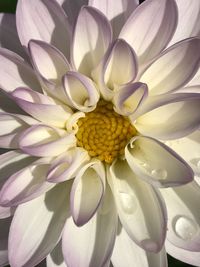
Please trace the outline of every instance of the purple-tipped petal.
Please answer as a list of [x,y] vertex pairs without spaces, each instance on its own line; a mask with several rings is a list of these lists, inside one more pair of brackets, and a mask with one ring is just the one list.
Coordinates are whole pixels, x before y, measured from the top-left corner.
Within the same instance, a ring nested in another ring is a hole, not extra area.
[[138,137],[133,137],[125,149],[125,157],[131,169],[142,179],[151,184],[155,186],[162,187],[167,187],[178,186],[183,185],[192,181],[194,177],[194,174],[190,166],[176,153],[171,149],[159,141],[149,137],[137,136]]
[[113,252],[111,259],[112,262],[115,267],[125,267],[130,266],[134,263],[135,266],[142,267],[167,267],[167,256],[164,248],[158,253],[153,253],[147,252],[143,249],[138,246],[128,235],[124,229],[120,224],[119,227],[115,242],[115,244]]
[[14,90],[19,87],[28,87],[33,88],[38,91],[41,91],[41,87],[32,68],[19,56],[16,54],[6,49],[2,48],[0,48],[0,76],[3,77],[0,82],[0,87],[4,90],[8,92],[10,92]]
[[53,249],[59,240],[66,220],[69,215],[68,201],[68,197],[71,186],[69,183],[58,185],[45,194],[35,199],[21,205],[17,209],[11,224],[9,236],[9,262],[11,266],[16,267],[26,266],[33,267],[42,261]]
[[69,57],[69,27],[67,18],[63,10],[58,3],[54,0],[19,0],[17,5],[16,16],[16,20],[17,28],[20,40],[23,46],[27,47],[30,40],[34,39],[43,41],[53,45],[59,49],[65,56]]
[[167,238],[170,242],[176,246],[187,250],[200,252],[200,220],[199,209],[200,187],[195,181],[187,185],[175,188],[164,189],[160,191],[164,199],[167,207],[168,215],[168,227]]
[[57,127],[64,128],[66,124],[67,119],[71,116],[72,112],[69,107],[66,106],[55,101],[50,97],[43,94],[38,93],[30,89],[26,88],[19,88],[14,91],[11,94],[15,102],[25,111],[35,118],[44,123]]
[[82,148],[78,147],[77,148],[73,148],[62,154],[54,160],[51,163],[51,165],[48,171],[47,178],[48,181],[51,182],[56,183],[71,179],[75,177],[77,173],[80,169],[90,158],[87,151]]
[[50,159],[46,158],[48,159],[38,160],[14,174],[6,181],[0,192],[0,205],[5,207],[12,206],[16,206],[20,204],[31,200],[32,199],[37,197],[51,189],[54,185],[50,183],[46,182],[46,176],[49,165]]
[[72,56],[74,65],[77,70],[82,73],[90,77],[91,76],[91,72],[98,64],[107,50],[112,38],[111,27],[108,21],[105,16],[95,8],[85,6],[81,10],[79,14],[74,32],[72,48]]
[[122,224],[131,239],[137,243],[141,247],[147,251],[156,253],[161,250],[165,240],[167,223],[165,206],[162,201],[160,194],[151,186],[146,183],[136,176],[130,168],[126,161],[118,159],[111,165],[108,181],[113,192],[116,204],[119,217]]
[[101,201],[104,195],[105,187],[105,172],[104,165],[99,161],[92,161],[84,165],[78,173],[74,181],[71,192],[70,199],[70,204],[72,216],[74,221],[76,225],[81,226],[87,223],[92,217],[95,213],[100,204]]
[[107,190],[105,200],[100,208],[98,212],[88,223],[81,227],[77,227],[74,223],[72,218],[68,219],[65,226],[63,233],[62,242],[62,246],[64,258],[67,266],[70,267],[88,267],[93,266],[104,267],[108,261],[111,256],[114,244],[116,234],[117,226],[117,216],[115,206],[112,195],[108,186],[107,185]]
[[170,40],[176,28],[177,20],[177,10],[176,5],[174,0],[162,0],[164,1],[156,0],[146,0],[140,5],[139,5],[129,18],[122,29],[119,37],[125,40],[132,46],[139,58],[140,63],[146,63],[152,59],[156,56],[166,47]]
[[139,4],[139,0],[117,0],[119,1],[112,0],[106,1],[108,0],[89,0],[89,1],[88,5],[94,7],[98,9],[105,14],[105,15],[111,23],[113,31],[113,35],[117,38],[120,31],[122,27],[128,18]]
[[77,109],[84,112],[88,112],[94,110],[99,99],[99,94],[92,80],[80,73],[76,72],[68,72],[64,77],[63,81],[65,93],[67,97],[68,101],[68,105],[69,105],[73,108]]
[[116,111],[121,114],[125,116],[128,116],[135,112],[143,103],[146,99],[148,95],[148,89],[147,85],[139,82],[134,83],[126,85],[120,87],[120,88],[115,94],[113,100],[115,107]]
[[148,84],[149,91],[150,95],[154,95],[171,92],[183,86],[189,82],[199,68],[200,58],[200,39],[195,38],[191,38],[180,42],[169,48],[160,55],[157,59],[144,73],[141,77],[140,81]]
[[23,133],[20,137],[19,144],[21,150],[28,154],[35,156],[42,157],[51,157],[56,156],[62,153],[72,147],[75,146],[76,140],[75,136],[71,133],[67,133],[61,134],[61,131],[57,129],[50,126],[40,124],[40,125],[33,126],[28,129],[25,131]]
[[19,40],[16,27],[16,18],[14,14],[10,14],[2,13],[0,15],[0,47],[3,47],[14,52],[15,52],[23,57],[26,57],[25,52]]

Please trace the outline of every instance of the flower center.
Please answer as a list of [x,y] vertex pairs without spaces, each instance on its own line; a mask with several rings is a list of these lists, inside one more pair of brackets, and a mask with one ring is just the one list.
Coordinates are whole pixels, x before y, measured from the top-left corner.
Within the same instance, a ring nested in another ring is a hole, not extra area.
[[111,163],[117,157],[124,154],[124,149],[129,140],[136,134],[136,130],[131,124],[128,119],[118,114],[114,111],[111,103],[100,100],[95,110],[91,112],[85,114],[85,117],[78,120],[78,125],[79,129],[76,135],[77,139],[77,145],[86,149],[91,157],[95,157],[107,163]]

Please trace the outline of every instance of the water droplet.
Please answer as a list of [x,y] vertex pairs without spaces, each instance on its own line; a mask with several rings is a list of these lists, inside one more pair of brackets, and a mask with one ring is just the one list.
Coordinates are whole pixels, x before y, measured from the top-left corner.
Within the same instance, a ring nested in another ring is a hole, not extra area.
[[128,214],[134,213],[136,211],[137,207],[137,201],[134,195],[129,194],[124,192],[119,192],[119,197],[122,207],[125,213],[126,212]]
[[151,171],[151,175],[155,178],[162,179],[166,179],[167,177],[167,171],[163,169],[155,169]]
[[139,162],[139,163],[147,172],[151,172],[151,169],[148,163],[144,162]]
[[190,240],[194,238],[197,234],[199,232],[199,228],[196,222],[192,219],[188,218],[184,216],[183,216],[176,218],[175,227],[175,231],[178,237],[184,240]]

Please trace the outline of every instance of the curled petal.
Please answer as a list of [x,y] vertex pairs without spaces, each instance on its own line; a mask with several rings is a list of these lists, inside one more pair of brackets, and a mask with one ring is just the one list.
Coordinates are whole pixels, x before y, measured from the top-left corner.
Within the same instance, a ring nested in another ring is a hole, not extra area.
[[[192,39],[187,39],[176,44],[165,51],[158,58],[144,73],[140,79],[140,81],[148,84],[149,92],[152,95],[167,93],[175,90],[186,84],[195,74],[199,67],[200,57],[199,53],[200,47],[200,40],[196,38],[190,38]],[[176,58],[176,60],[173,59]]]
[[[67,220],[63,233],[62,244],[63,253],[65,261],[67,266],[74,267],[88,267],[93,266],[104,267],[111,256],[114,244],[116,234],[117,222],[117,215],[113,198],[108,186],[107,185],[106,194],[104,198],[106,200],[102,202],[101,206],[96,214],[91,218],[89,222],[81,227],[77,227],[74,223],[72,219]],[[77,242],[78,239],[82,242]]]
[[18,3],[16,13],[16,20],[17,28],[20,40],[23,46],[27,47],[30,40],[32,39],[44,41],[53,45],[63,52],[64,55],[69,56],[69,26],[67,18],[63,10],[55,0],[19,0]]
[[109,44],[110,44],[112,35],[111,31],[111,27],[108,21],[105,16],[95,8],[89,7],[84,6],[80,11],[76,24],[74,32],[73,41],[72,52],[73,62],[77,70],[87,76],[91,77],[91,72],[98,64],[108,48]]
[[84,112],[88,112],[94,110],[99,99],[99,94],[93,82],[87,77],[79,73],[75,72],[68,72],[64,77],[63,81],[66,95],[68,99],[68,105],[79,110]]
[[12,206],[16,206],[20,204],[28,201],[39,196],[52,188],[54,185],[45,181],[47,172],[49,165],[49,159],[44,159],[42,160],[38,160],[14,174],[6,181],[0,192],[0,205],[5,207]]
[[160,251],[163,245],[165,239],[166,233],[166,214],[165,207],[160,196],[156,190],[152,187],[137,177],[130,168],[125,160],[117,159],[112,165],[108,174],[108,181],[113,192],[116,204],[119,217],[122,224],[131,239],[137,243],[141,247],[147,251],[156,253]]
[[113,101],[117,112],[125,116],[128,116],[135,112],[146,99],[148,95],[148,89],[147,85],[139,82],[134,83],[126,85],[120,87],[120,89],[115,93]]
[[71,210],[74,221],[76,225],[81,226],[88,222],[94,214],[99,206],[105,191],[105,170],[103,164],[99,161],[91,161],[84,166],[78,173],[74,181],[71,192],[70,198],[70,202]]
[[177,12],[176,4],[174,0],[166,0],[162,1],[158,0],[152,1],[145,1],[140,5],[136,9],[129,18],[122,29],[119,37],[125,40],[132,46],[139,58],[140,64],[147,62],[153,58],[161,52],[167,45],[173,35],[176,28],[177,20],[178,15]]
[[178,186],[191,182],[193,180],[194,176],[193,172],[190,166],[177,154],[171,149],[162,143],[152,138],[148,137],[139,136],[131,139],[131,140],[125,149],[125,156],[131,169],[141,178],[155,186],[163,187],[167,187]]
[[65,133],[61,135],[61,132],[54,128],[46,125],[37,125],[31,127],[25,131],[23,133],[20,137],[19,144],[20,148],[26,153],[30,154],[31,155],[42,157],[51,157],[56,156],[62,153],[71,147],[75,146],[76,140],[75,136],[72,133],[70,134]]
[[83,164],[87,162],[90,158],[86,150],[83,149],[79,147],[77,148],[71,149],[55,159],[55,160],[51,162],[51,165],[48,171],[47,180],[54,183],[65,181],[75,177],[77,173],[83,165]]
[[161,192],[164,198],[167,207],[168,213],[168,226],[167,239],[173,244],[178,247],[188,250],[193,251],[200,252],[200,223],[199,208],[200,188],[195,181],[187,185],[171,189],[172,188],[166,189],[162,189]]
[[105,14],[105,15],[109,20],[111,23],[113,31],[114,37],[118,38],[117,37],[121,29],[125,22],[131,14],[139,4],[139,0],[121,0],[117,1],[113,0],[106,1],[108,0],[100,0],[102,1],[96,0],[89,0],[89,5],[94,7],[98,9]]
[[11,266],[16,267],[26,266],[33,267],[42,261],[53,249],[59,240],[66,220],[69,215],[68,197],[71,186],[68,182],[60,185],[56,185],[53,189],[39,197],[18,206],[11,224],[9,238],[9,261]]
[[12,96],[15,102],[25,111],[35,118],[44,123],[57,127],[64,128],[66,124],[67,119],[71,116],[72,112],[66,105],[63,105],[54,101],[51,97],[38,93],[30,89],[26,88],[19,88],[12,92]]
[[41,87],[38,81],[34,72],[31,68],[21,57],[14,53],[6,49],[0,48],[0,76],[4,78],[0,80],[0,87],[6,91],[8,92],[12,92],[14,90],[19,87],[28,87],[33,88],[38,91],[41,91]]

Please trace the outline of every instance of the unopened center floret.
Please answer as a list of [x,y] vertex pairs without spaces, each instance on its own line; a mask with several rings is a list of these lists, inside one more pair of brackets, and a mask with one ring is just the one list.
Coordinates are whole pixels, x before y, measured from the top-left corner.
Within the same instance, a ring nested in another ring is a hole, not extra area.
[[100,101],[94,111],[87,113],[85,117],[79,119],[78,124],[79,129],[76,135],[77,139],[77,145],[86,149],[91,157],[95,157],[107,163],[111,163],[116,157],[124,154],[124,149],[129,140],[136,134],[136,130],[130,123],[127,118],[125,118],[114,111],[111,103],[103,101]]

